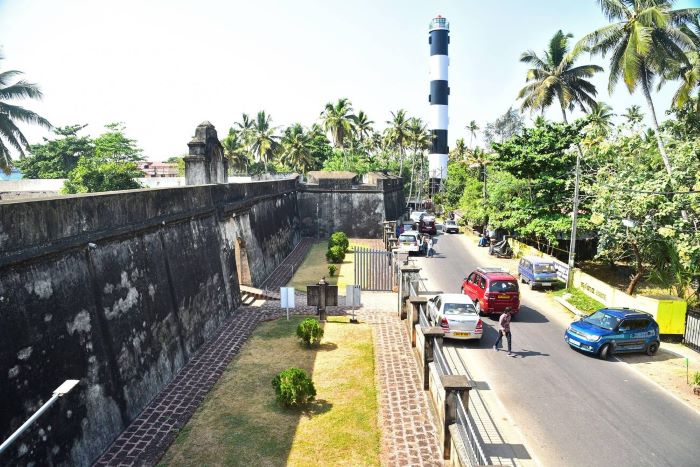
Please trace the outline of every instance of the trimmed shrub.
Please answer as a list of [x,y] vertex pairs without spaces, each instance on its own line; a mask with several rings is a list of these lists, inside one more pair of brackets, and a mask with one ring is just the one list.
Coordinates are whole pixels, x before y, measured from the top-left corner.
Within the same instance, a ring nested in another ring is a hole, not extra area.
[[326,254],[326,258],[328,262],[335,263],[341,263],[344,261],[346,250],[341,247],[336,245],[329,248]]
[[318,320],[311,318],[305,318],[298,326],[296,332],[297,335],[307,347],[309,347],[320,342],[324,332]]
[[316,392],[313,382],[304,370],[292,367],[285,370],[276,375],[272,381],[272,385],[275,391],[276,399],[279,404],[287,407],[304,405],[315,398]]
[[332,278],[334,276],[337,271],[338,267],[334,264],[329,264],[328,267],[329,274]]
[[693,375],[692,380],[693,384],[699,386],[700,386],[700,372],[695,372]]
[[343,252],[347,251],[349,245],[349,241],[347,236],[344,232],[340,231],[338,232],[334,232],[331,236],[329,242],[329,249],[335,246],[342,248]]

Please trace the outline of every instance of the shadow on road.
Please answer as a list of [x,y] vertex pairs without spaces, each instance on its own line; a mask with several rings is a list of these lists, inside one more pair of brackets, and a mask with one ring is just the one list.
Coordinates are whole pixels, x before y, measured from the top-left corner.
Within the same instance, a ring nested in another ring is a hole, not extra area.
[[523,349],[520,351],[513,351],[512,353],[517,357],[521,358],[537,356],[543,356],[547,357],[551,355],[549,354],[540,352],[532,350]]
[[544,315],[533,309],[525,305],[521,305],[520,310],[513,318],[513,323],[545,323],[549,321]]

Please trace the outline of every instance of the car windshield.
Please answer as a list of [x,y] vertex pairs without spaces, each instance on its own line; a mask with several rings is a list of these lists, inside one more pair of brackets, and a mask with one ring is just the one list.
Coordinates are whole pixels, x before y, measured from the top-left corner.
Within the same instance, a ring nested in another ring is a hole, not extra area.
[[403,242],[413,242],[416,240],[415,236],[411,235],[402,235],[398,238]]
[[534,269],[536,273],[552,273],[556,272],[556,269],[554,265],[550,263],[541,263],[536,265],[535,264]]
[[603,329],[612,330],[616,328],[620,321],[620,319],[600,311],[596,311],[596,312],[589,316],[583,319],[586,322],[592,324]]
[[446,315],[471,314],[476,314],[476,310],[474,305],[465,303],[445,303],[443,307],[443,313]]
[[509,292],[517,292],[518,288],[517,283],[513,281],[493,281],[490,285],[490,291],[498,293]]
[[445,222],[447,226],[448,225],[455,225],[455,221],[453,221],[449,220]]

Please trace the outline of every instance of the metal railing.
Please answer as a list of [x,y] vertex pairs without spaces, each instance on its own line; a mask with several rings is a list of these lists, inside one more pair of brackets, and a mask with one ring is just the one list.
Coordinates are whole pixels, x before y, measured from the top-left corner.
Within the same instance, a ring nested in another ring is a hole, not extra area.
[[471,465],[492,465],[485,455],[479,438],[468,413],[467,409],[460,398],[457,398],[457,423],[463,442],[464,442]]

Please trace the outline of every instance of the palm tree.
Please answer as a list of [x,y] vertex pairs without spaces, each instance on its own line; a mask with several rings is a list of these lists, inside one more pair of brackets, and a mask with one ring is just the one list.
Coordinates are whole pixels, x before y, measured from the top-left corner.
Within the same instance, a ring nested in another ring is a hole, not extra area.
[[230,128],[227,136],[221,141],[224,151],[224,155],[228,160],[231,168],[236,171],[247,171],[248,163],[249,161],[246,152],[246,148],[240,133],[233,128]]
[[595,86],[586,79],[603,69],[597,65],[591,65],[573,66],[577,55],[569,53],[568,41],[573,35],[565,34],[559,29],[551,39],[543,57],[539,57],[534,51],[528,50],[521,55],[520,61],[533,66],[527,73],[527,84],[519,92],[518,98],[523,100],[521,110],[541,111],[553,104],[554,100],[558,100],[564,121],[567,122],[566,111],[572,111],[577,105],[582,111],[586,111],[586,107],[591,107],[596,103],[594,98],[597,94]]
[[385,122],[390,126],[386,130],[386,138],[389,143],[390,144],[399,150],[399,154],[400,166],[399,175],[402,174],[405,149],[410,137],[409,132],[409,120],[406,115],[406,110],[400,109],[395,112],[391,112],[392,119]]
[[[24,149],[28,147],[29,143],[21,131],[16,125],[16,122],[20,122],[39,125],[48,129],[52,128],[51,124],[44,118],[32,111],[17,105],[9,104],[9,100],[34,99],[42,99],[42,94],[37,85],[21,80],[11,83],[14,77],[22,74],[22,72],[15,70],[0,72],[0,169],[9,174],[12,166],[12,159],[9,147],[14,148],[19,153],[20,159],[25,157]],[[5,59],[0,53],[0,60]]]
[[265,170],[267,172],[267,165],[279,145],[279,138],[276,134],[277,128],[272,126],[272,120],[270,116],[266,115],[265,111],[259,111],[253,124],[250,135],[250,148],[257,162],[263,161]]
[[473,140],[476,135],[476,132],[480,129],[478,125],[475,120],[473,120],[465,127],[470,133],[470,147],[474,146],[473,145]]
[[611,119],[615,115],[612,111],[612,108],[607,104],[603,102],[597,102],[591,107],[589,115],[589,126],[595,135],[605,137],[609,134],[612,127]]
[[421,119],[413,117],[408,120],[407,125],[407,142],[413,150],[410,185],[409,186],[409,195],[407,200],[410,201],[413,191],[415,176],[415,167],[416,157],[420,155],[419,174],[422,174],[419,178],[422,182],[423,152],[429,148],[433,139],[426,126]]
[[632,105],[626,109],[626,112],[622,115],[633,128],[638,124],[642,122],[644,115],[641,111],[641,107],[638,105]]
[[296,123],[286,129],[281,141],[281,158],[283,162],[298,172],[305,173],[312,169],[314,164],[312,135],[304,130],[301,124]]
[[468,149],[463,138],[456,139],[455,147],[450,152],[449,157],[451,161],[465,161],[468,151]]
[[655,76],[667,69],[669,60],[683,60],[684,51],[692,47],[692,42],[688,36],[677,27],[700,14],[699,8],[676,10],[670,9],[675,0],[599,0],[598,2],[604,15],[612,23],[584,36],[576,46],[576,50],[589,50],[593,54],[605,55],[611,53],[608,91],[612,92],[617,82],[622,78],[629,92],[633,93],[639,85],[650,109],[658,147],[668,174],[672,174],[671,165],[662,140],[654,106],[651,96],[651,89]]
[[239,137],[246,150],[251,158],[253,157],[253,151],[250,149],[251,139],[255,122],[250,117],[247,113],[242,113],[240,122],[236,122],[235,125],[238,129]]
[[372,124],[373,126],[374,122],[368,119],[367,114],[363,111],[359,111],[355,117],[353,121],[353,127],[355,136],[359,143],[363,143],[366,139],[372,135],[373,131]]
[[471,151],[467,153],[467,162],[470,168],[476,168],[479,170],[479,174],[482,179],[483,185],[483,193],[484,203],[488,202],[487,191],[487,166],[490,161],[490,155],[477,146]]
[[347,98],[341,98],[334,104],[330,102],[325,105],[325,108],[320,117],[324,129],[331,137],[331,141],[336,148],[342,148],[346,138],[352,134],[354,119],[352,104]]
[[[693,91],[700,90],[700,19],[694,18],[679,28],[691,40],[693,47],[685,54],[685,60],[673,60],[669,61],[669,68],[661,77],[659,88],[667,81],[681,79],[681,84],[675,94],[672,102],[675,108],[681,108],[691,99]],[[700,112],[700,99],[696,100],[696,112]]]

